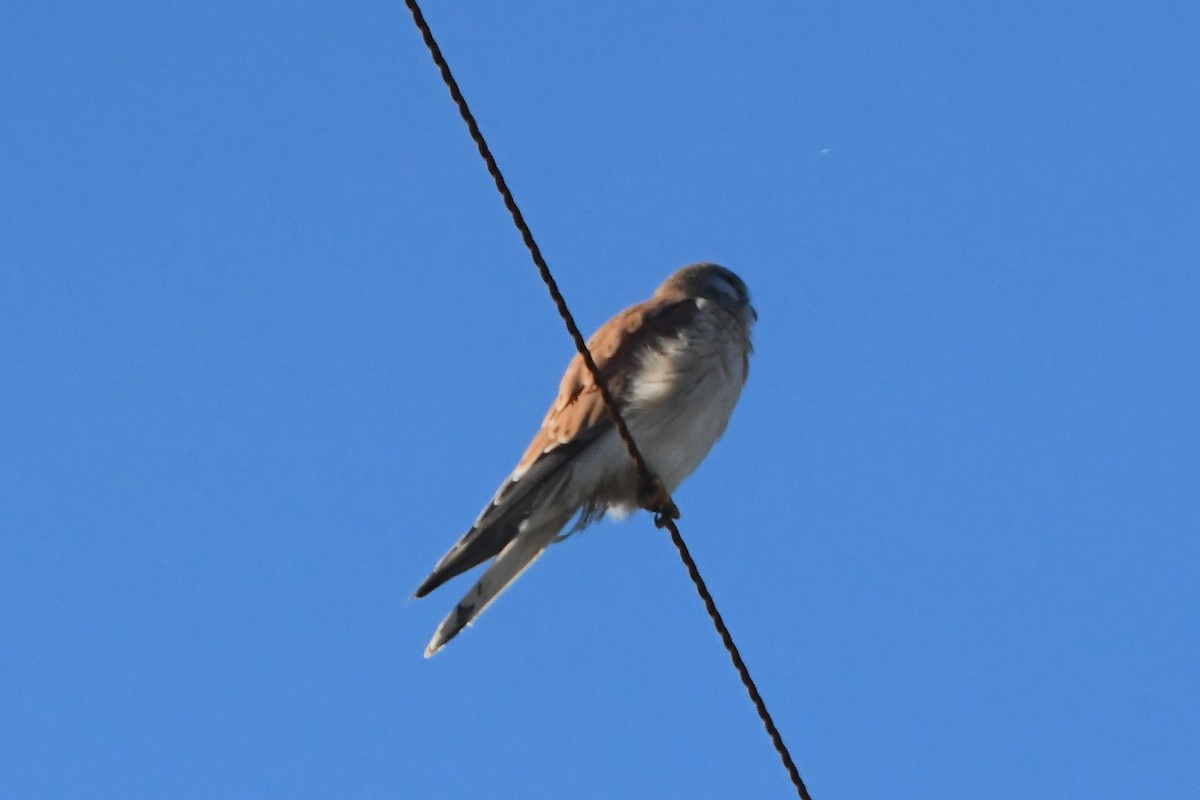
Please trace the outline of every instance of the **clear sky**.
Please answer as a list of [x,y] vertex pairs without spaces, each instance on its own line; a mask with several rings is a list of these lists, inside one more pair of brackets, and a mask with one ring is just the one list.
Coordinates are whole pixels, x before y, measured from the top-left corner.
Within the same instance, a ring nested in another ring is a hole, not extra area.
[[[552,398],[572,347],[401,3],[65,3],[10,3],[0,27],[0,711],[0,798],[142,798],[789,797],[789,783],[667,538],[645,517],[597,526],[554,548],[471,629],[429,662],[421,648],[470,582],[461,578],[421,602],[409,595],[509,472]],[[725,438],[678,495],[684,532],[816,798],[1194,797],[1200,795],[1200,47],[1200,7],[1193,2],[659,3],[430,2],[425,10],[584,329],[592,330],[686,262],[719,260],[747,280],[760,315],[750,381]]]

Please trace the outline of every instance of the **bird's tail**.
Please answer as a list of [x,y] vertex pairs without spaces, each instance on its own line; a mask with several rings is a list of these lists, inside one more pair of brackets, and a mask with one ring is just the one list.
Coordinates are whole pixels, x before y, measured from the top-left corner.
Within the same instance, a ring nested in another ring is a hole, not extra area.
[[424,652],[426,659],[435,654],[456,635],[469,625],[539,558],[570,518],[573,510],[564,515],[556,515],[551,519],[536,520],[530,519],[519,532],[500,552],[492,564],[439,626]]

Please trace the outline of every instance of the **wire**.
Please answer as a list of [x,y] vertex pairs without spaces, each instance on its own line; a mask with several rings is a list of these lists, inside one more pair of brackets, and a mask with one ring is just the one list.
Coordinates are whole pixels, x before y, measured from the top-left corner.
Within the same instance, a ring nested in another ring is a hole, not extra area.
[[654,512],[656,526],[667,529],[716,629],[799,796],[804,800],[812,799],[775,724],[674,520],[679,516],[678,510],[658,478],[649,467],[627,427],[554,278],[529,228],[485,139],[416,0],[405,0],[426,45],[512,218],[539,272],[576,347],[601,395],[605,408],[633,461],[643,483],[643,496],[649,499],[649,509]]

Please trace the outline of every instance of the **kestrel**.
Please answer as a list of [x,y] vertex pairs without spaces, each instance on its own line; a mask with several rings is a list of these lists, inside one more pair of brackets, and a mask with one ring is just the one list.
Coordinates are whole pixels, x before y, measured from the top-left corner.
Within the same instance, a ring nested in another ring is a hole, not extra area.
[[[725,267],[703,262],[683,268],[665,280],[650,299],[626,309],[607,322],[589,340],[588,347],[625,422],[652,472],[670,494],[696,469],[725,430],[748,375],[752,325],[758,319],[743,281]],[[611,513],[621,518],[653,503],[653,490],[645,486],[604,407],[601,395],[580,355],[576,354],[563,376],[557,397],[523,457],[469,530],[441,560],[414,594],[423,597],[450,579],[494,557],[494,561],[436,631],[424,654],[429,658],[468,625],[539,558],[576,514],[580,514],[571,533]]]

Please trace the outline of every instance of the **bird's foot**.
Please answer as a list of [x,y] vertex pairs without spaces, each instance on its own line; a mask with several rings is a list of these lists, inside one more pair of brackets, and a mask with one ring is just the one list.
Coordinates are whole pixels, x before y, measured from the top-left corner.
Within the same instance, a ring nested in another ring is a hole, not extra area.
[[667,520],[675,520],[680,518],[681,514],[665,487],[658,479],[654,479],[643,483],[639,489],[638,498],[638,503],[640,507],[653,513],[656,527],[663,528],[667,526]]

